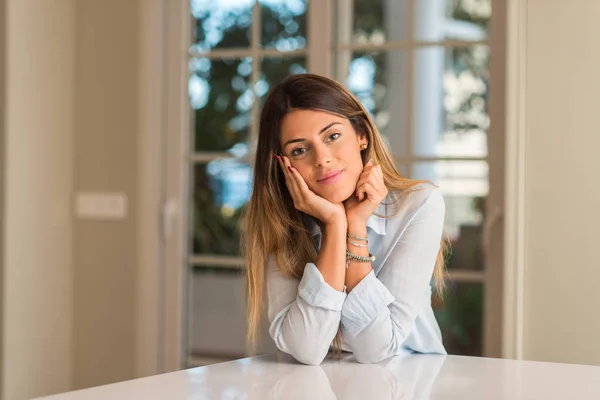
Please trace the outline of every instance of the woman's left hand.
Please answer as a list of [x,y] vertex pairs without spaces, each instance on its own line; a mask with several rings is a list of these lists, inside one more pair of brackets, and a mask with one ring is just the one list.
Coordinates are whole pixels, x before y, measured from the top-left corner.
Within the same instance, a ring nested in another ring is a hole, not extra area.
[[384,183],[382,171],[380,166],[375,164],[370,159],[364,166],[357,183],[355,193],[348,199],[344,203],[348,225],[365,225],[368,219],[379,205],[385,198],[388,193],[388,190]]

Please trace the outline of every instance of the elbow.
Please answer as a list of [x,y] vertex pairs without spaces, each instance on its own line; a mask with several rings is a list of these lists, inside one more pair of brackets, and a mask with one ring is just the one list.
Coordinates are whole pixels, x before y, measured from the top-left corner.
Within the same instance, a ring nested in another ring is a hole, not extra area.
[[321,364],[325,358],[325,357],[327,353],[322,354],[314,353],[310,353],[308,354],[304,353],[302,354],[298,354],[293,357],[299,362],[306,365],[317,366]]
[[328,348],[320,348],[320,346],[310,345],[303,345],[297,346],[293,346],[286,348],[280,348],[280,350],[290,355],[297,361],[303,364],[315,366],[320,365],[328,354]]
[[329,352],[329,345],[330,341],[324,340],[319,342],[309,339],[310,335],[306,332],[305,334],[289,335],[271,335],[278,349],[283,352],[290,355],[297,361],[303,364],[316,366],[321,364]]
[[366,346],[363,348],[353,348],[354,356],[355,360],[359,363],[364,364],[371,364],[380,362],[396,355],[400,354],[400,345],[393,341],[381,346]]
[[359,363],[364,364],[368,364],[377,363],[397,355],[401,353],[402,349],[402,344],[406,341],[407,336],[401,328],[391,329],[391,335],[387,334],[382,336],[378,335],[374,335],[362,337],[358,340],[353,340],[350,342],[354,355],[355,360]]
[[379,362],[384,360],[390,357],[392,355],[385,352],[372,352],[368,353],[354,353],[355,360],[359,363],[364,364],[370,364]]

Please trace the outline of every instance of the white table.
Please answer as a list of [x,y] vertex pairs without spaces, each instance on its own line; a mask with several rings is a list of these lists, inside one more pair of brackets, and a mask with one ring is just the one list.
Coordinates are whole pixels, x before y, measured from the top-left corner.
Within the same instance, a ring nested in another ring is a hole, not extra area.
[[299,364],[287,355],[279,354],[249,358],[140,379],[47,397],[54,400],[143,399],[365,399],[373,400],[386,399],[558,399],[565,400],[600,399],[600,367],[566,364],[534,362],[455,356],[413,355],[393,358],[377,364],[366,365],[354,362],[352,356],[347,356],[341,360],[327,359],[321,366],[308,366]]

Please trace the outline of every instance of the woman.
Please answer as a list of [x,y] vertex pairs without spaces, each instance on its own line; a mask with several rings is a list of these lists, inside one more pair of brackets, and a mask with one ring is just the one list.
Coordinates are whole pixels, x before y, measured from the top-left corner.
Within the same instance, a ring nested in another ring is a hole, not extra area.
[[271,90],[263,106],[254,170],[253,192],[245,215],[244,242],[248,274],[248,340],[254,343],[260,322],[265,288],[268,305],[269,332],[279,349],[305,364],[321,364],[333,342],[334,348],[353,352],[356,360],[362,363],[377,362],[391,356],[413,352],[446,354],[431,306],[431,281],[433,276],[438,289],[442,289],[444,268],[442,232],[445,209],[443,198],[436,187],[426,182],[406,179],[398,172],[391,155],[367,112],[355,97],[336,81],[313,74],[291,75]]

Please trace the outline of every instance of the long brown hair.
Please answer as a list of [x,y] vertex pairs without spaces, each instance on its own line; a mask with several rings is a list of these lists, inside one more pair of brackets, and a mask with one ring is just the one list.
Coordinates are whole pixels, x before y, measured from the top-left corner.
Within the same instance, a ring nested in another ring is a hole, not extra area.
[[[390,190],[406,191],[426,181],[407,179],[399,172],[387,146],[380,135],[369,114],[355,96],[334,80],[314,74],[291,75],[273,88],[265,100],[260,119],[259,134],[253,169],[254,174],[252,195],[243,216],[242,233],[242,248],[246,258],[247,274],[247,338],[250,346],[254,351],[262,315],[266,265],[268,256],[274,257],[280,270],[284,275],[297,279],[301,278],[306,263],[316,261],[317,250],[303,222],[301,212],[294,208],[293,201],[287,189],[282,171],[275,161],[273,155],[280,153],[280,125],[286,113],[299,109],[325,111],[348,119],[357,133],[367,135],[368,147],[362,154],[364,164],[370,158],[381,167],[386,187]],[[444,289],[444,256],[446,245],[442,239],[434,271],[434,281],[437,293],[440,297]],[[339,345],[339,334],[333,344]]]

